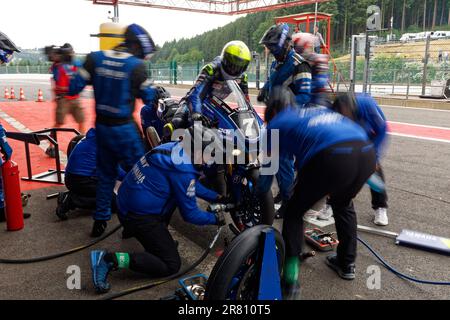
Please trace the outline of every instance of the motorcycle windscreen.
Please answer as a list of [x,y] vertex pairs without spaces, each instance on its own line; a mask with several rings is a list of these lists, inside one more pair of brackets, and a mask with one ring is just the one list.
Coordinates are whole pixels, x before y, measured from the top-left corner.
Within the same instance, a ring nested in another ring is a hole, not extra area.
[[244,93],[243,93],[241,89],[235,80],[227,80],[226,83],[226,88],[229,93],[225,99],[222,100],[232,109],[235,110],[244,111],[249,110],[249,106]]
[[245,137],[249,139],[257,139],[260,135],[260,129],[258,121],[254,115],[250,110],[245,112],[236,112],[231,115],[231,119],[236,123],[236,127],[240,129]]

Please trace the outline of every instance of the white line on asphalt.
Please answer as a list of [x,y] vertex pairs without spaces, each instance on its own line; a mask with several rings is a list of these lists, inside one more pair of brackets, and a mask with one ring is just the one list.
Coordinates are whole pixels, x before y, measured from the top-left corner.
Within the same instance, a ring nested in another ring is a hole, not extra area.
[[406,123],[402,122],[388,121],[390,123],[403,125],[419,127],[435,129],[446,130],[450,130],[450,127],[442,127],[436,126],[424,125],[418,124]]
[[418,110],[427,111],[444,112],[450,112],[450,110],[443,110],[439,109],[425,108],[407,107],[400,106],[384,105],[380,105],[381,107],[386,108],[404,109]]
[[[7,114],[4,111],[0,110],[0,117],[13,127],[20,132],[25,133],[29,133],[33,132],[32,130],[28,128],[23,124]],[[40,148],[45,152],[46,150],[50,145],[51,144],[47,141],[42,141],[39,146],[39,148]],[[66,165],[67,163],[67,156],[64,152],[60,151],[60,160],[62,164]]]
[[[8,83],[14,82],[12,83],[22,83],[33,84],[37,84],[50,85],[50,82],[48,81],[44,82],[28,80],[5,80],[3,81],[8,81]],[[1,86],[3,86],[2,84]]]
[[415,139],[431,141],[435,142],[450,143],[450,140],[441,139],[424,137],[412,135],[396,133],[389,132],[388,134],[392,136],[396,136],[400,137],[411,138]]

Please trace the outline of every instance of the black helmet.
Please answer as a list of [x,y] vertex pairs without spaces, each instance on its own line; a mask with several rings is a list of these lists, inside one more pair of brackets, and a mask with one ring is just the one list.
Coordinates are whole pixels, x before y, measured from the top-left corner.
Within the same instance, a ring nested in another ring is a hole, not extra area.
[[150,59],[151,55],[156,51],[156,46],[152,38],[148,32],[142,27],[136,24],[132,24],[127,27],[125,34],[125,46],[129,49],[132,54],[141,59]]
[[349,118],[354,121],[357,119],[357,104],[356,99],[354,94],[350,92],[346,92],[348,93],[339,93],[336,98],[331,108],[333,110]]
[[265,111],[265,121],[270,122],[274,117],[278,113],[290,107],[295,106],[295,101],[294,96],[291,90],[283,86],[277,86],[273,88],[272,87],[269,97],[268,101],[266,103],[267,107]]
[[[214,158],[218,152],[222,154],[222,145],[220,141],[219,137],[214,130],[203,126],[200,122],[196,122],[194,125],[187,129],[183,138],[183,148],[186,155],[190,156],[193,165],[199,170],[204,163],[210,159],[205,159],[204,155],[210,155],[210,158]],[[204,151],[210,146],[209,153]]]
[[265,33],[260,42],[260,44],[265,45],[274,56],[277,61],[284,61],[285,58],[291,46],[291,37],[289,34],[289,26],[286,24],[282,24],[278,25],[274,25]]

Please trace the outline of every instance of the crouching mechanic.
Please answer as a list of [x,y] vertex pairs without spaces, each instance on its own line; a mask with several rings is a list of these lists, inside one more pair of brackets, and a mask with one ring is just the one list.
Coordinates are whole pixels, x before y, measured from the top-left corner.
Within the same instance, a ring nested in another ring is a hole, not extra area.
[[[216,193],[207,189],[197,182],[200,174],[202,163],[208,160],[203,158],[203,151],[214,139],[215,135],[209,130],[205,130],[196,125],[191,127],[183,142],[171,142],[157,147],[145,155],[133,168],[131,172],[127,175],[118,192],[119,218],[124,228],[124,233],[134,237],[144,246],[145,252],[129,253],[98,251],[91,252],[91,261],[94,285],[97,292],[102,293],[106,292],[111,288],[106,278],[111,270],[128,269],[154,277],[164,277],[177,273],[181,266],[181,262],[177,246],[168,229],[168,225],[175,208],[178,207],[185,221],[198,225],[225,225],[224,219],[222,215],[205,212],[198,208],[196,200],[196,195],[208,201],[228,202]],[[193,149],[195,137],[202,139],[202,148]]]
[[[62,220],[67,220],[67,213],[77,208],[91,210],[95,210],[96,206],[96,191],[98,182],[96,161],[97,157],[96,133],[95,128],[91,128],[87,133],[85,137],[79,141],[71,151],[65,171],[65,184],[68,190],[67,192],[61,192],[58,197],[58,205],[56,209],[56,215]],[[119,173],[118,180],[121,181],[126,174],[119,166]],[[116,206],[114,200],[112,203],[112,212]]]
[[125,171],[129,171],[132,167],[145,153],[142,136],[133,118],[136,97],[141,98],[145,105],[154,105],[157,95],[156,90],[151,86],[143,59],[149,59],[156,49],[154,42],[146,30],[135,24],[128,26],[124,34],[125,42],[121,44],[112,50],[93,52],[88,55],[84,64],[70,83],[70,94],[80,93],[87,84],[93,84],[96,107],[97,163],[98,180],[96,196],[96,211],[94,217],[95,222],[92,231],[92,236],[97,237],[103,234],[111,217],[111,203],[113,195],[113,191],[118,174],[119,162]]
[[[380,161],[383,154],[383,148],[386,144],[387,130],[387,124],[385,116],[383,112],[374,99],[369,94],[356,94],[356,100],[354,95],[350,93],[338,95],[332,107],[335,111],[340,113],[359,124],[367,134],[369,138],[375,146],[377,159],[376,173],[383,183],[385,182],[384,173]],[[371,186],[372,207],[374,211],[374,224],[381,226],[388,226],[388,219],[387,210],[388,206],[387,201],[388,199],[386,189],[383,187],[378,189]]]
[[356,196],[375,169],[376,161],[375,150],[362,128],[349,119],[324,107],[308,108],[300,110],[293,106],[293,99],[289,91],[280,87],[274,90],[266,111],[267,128],[269,136],[276,129],[279,134],[279,156],[295,156],[297,160],[298,181],[294,188],[294,192],[287,205],[283,223],[283,237],[286,244],[286,257],[283,280],[283,287],[286,298],[297,298],[299,290],[298,277],[300,262],[299,256],[303,251],[304,229],[303,215],[318,201],[329,195],[331,205],[335,213],[336,230],[340,242],[335,255],[328,256],[326,260],[327,265],[337,272],[341,278],[351,280],[355,278],[355,264],[357,245],[357,221],[352,199]]

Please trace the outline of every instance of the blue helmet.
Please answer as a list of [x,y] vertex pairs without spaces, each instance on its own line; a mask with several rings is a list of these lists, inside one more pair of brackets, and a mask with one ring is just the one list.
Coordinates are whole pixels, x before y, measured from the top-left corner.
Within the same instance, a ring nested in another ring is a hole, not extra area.
[[132,24],[127,27],[125,34],[125,45],[130,51],[134,55],[139,58],[144,59],[149,59],[154,52],[156,52],[156,46],[152,38],[148,32],[142,27],[136,24]]
[[11,61],[12,57],[14,51],[19,52],[21,52],[20,51],[10,39],[4,34],[0,32],[0,64],[7,63]]
[[266,32],[262,38],[260,44],[265,45],[274,56],[276,60],[281,62],[285,59],[288,52],[291,47],[291,37],[289,33],[290,30],[288,24],[282,24],[278,25],[275,25],[270,28]]

